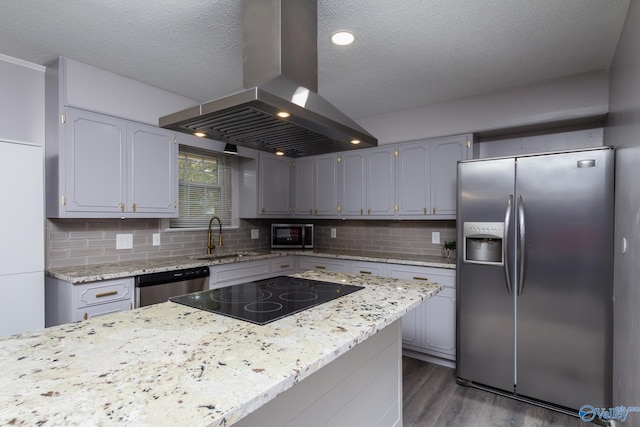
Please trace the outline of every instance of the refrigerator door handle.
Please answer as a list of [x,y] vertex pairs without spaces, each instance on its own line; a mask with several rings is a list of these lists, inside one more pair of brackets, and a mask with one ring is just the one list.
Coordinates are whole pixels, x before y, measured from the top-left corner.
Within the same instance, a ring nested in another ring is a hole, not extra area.
[[522,195],[519,195],[517,208],[518,214],[518,226],[519,244],[518,250],[519,254],[518,271],[518,295],[521,295],[523,291],[524,280],[525,258],[525,218],[524,205]]
[[511,213],[512,209],[513,199],[513,195],[510,195],[507,201],[507,206],[505,214],[503,242],[503,263],[506,282],[508,293],[512,294],[511,274],[510,273],[508,256],[509,252],[508,244],[509,240],[508,238],[509,234]]

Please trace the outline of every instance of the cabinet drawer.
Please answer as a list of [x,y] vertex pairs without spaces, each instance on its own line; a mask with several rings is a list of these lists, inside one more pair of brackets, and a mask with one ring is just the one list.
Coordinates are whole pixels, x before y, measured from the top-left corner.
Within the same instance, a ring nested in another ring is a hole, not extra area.
[[77,307],[79,308],[103,304],[118,301],[125,301],[130,302],[132,295],[132,278],[128,278],[123,280],[114,280],[104,281],[83,285],[78,285],[77,292]]
[[455,270],[439,268],[425,267],[391,264],[389,267],[389,277],[407,280],[426,280],[430,282],[434,282],[449,287],[455,287],[456,281],[455,274]]
[[272,271],[274,275],[278,276],[292,274],[295,270],[295,265],[293,257],[287,257],[274,260],[272,265],[273,267]]
[[350,270],[352,273],[366,275],[380,276],[384,277],[387,276],[386,265],[382,263],[368,262],[354,261],[351,266]]
[[270,273],[271,260],[261,260],[259,261],[247,261],[218,266],[210,266],[210,289],[242,283],[252,279],[257,280],[269,277]]
[[302,271],[317,270],[325,271],[348,272],[350,263],[346,260],[334,259],[330,259],[318,257],[300,257],[298,260],[299,269]]
[[131,310],[133,305],[131,300],[123,300],[121,301],[117,301],[106,304],[101,304],[93,306],[90,306],[76,310],[76,316],[74,320],[77,321],[87,320],[92,318],[106,315],[123,311]]

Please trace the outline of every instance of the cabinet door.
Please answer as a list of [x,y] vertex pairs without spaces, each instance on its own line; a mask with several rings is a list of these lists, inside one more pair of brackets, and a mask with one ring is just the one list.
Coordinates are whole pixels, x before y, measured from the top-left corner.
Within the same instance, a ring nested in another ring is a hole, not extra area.
[[260,215],[285,216],[289,216],[291,171],[290,159],[285,157],[281,157],[267,153],[260,153],[260,174],[259,187]]
[[427,141],[418,143],[404,144],[399,146],[398,165],[398,207],[400,216],[424,217],[430,213],[430,172],[429,168],[430,164],[430,145]]
[[175,141],[173,132],[155,127],[140,125],[128,125],[129,164],[128,173],[129,188],[126,211],[143,214],[148,213],[153,213],[155,217],[177,215],[177,145]]
[[444,287],[438,294],[429,299],[424,303],[423,320],[422,347],[431,353],[451,360],[455,360],[456,345],[456,325],[455,321],[456,313],[456,293],[455,288],[449,287]]
[[450,215],[455,218],[456,211],[457,189],[457,162],[467,158],[467,143],[468,139],[465,135],[460,137],[446,138],[431,141],[431,159],[430,164],[432,188],[431,193],[431,214],[436,215]]
[[367,179],[367,210],[366,214],[369,216],[394,216],[395,198],[395,147],[390,147],[381,149],[368,150]]
[[124,122],[107,116],[87,112],[68,109],[66,113],[65,133],[64,174],[61,178],[64,182],[65,212],[101,212],[116,213],[124,211],[126,196],[126,132]]
[[402,318],[402,343],[410,346],[419,347],[421,343],[421,336],[422,332],[421,327],[421,320],[423,317],[422,313],[424,309],[424,303],[405,314]]
[[314,169],[315,170],[314,177],[314,215],[323,216],[337,216],[337,208],[339,203],[338,198],[338,180],[339,176],[337,154],[329,154],[331,155],[315,156],[314,160],[315,164]]
[[351,152],[346,152],[341,154],[340,169],[340,187],[341,185],[340,198],[341,216],[359,217],[364,215],[366,208],[366,177],[365,168],[367,156],[365,150],[359,150]]
[[294,216],[307,217],[313,215],[314,201],[314,185],[313,181],[314,177],[314,162],[312,157],[308,157],[304,158],[295,159],[294,176],[294,199],[292,205]]
[[44,211],[43,203],[44,199],[43,188],[43,147],[0,142],[0,200],[4,201],[6,207],[3,212],[0,227],[0,233],[2,237],[0,245],[0,275],[5,275],[38,271],[42,273],[44,266],[44,223],[43,219]]

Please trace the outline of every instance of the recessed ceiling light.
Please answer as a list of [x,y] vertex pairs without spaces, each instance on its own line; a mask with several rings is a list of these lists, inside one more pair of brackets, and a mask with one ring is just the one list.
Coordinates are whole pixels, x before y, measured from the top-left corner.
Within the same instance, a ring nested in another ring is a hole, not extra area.
[[291,114],[288,112],[284,111],[280,111],[276,113],[277,116],[282,118],[286,118],[290,117]]
[[342,46],[349,45],[354,42],[355,38],[354,34],[348,31],[338,31],[334,33],[333,33],[331,37],[331,39],[334,44]]
[[198,137],[202,138],[207,136],[206,133],[198,131],[193,134],[197,137]]

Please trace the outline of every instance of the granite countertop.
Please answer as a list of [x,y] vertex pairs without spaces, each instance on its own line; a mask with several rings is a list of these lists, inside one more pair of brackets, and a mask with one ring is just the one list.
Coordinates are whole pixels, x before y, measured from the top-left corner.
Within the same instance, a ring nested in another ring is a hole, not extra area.
[[160,425],[221,426],[230,425],[337,358],[348,350],[398,319],[440,290],[439,284],[341,273],[313,271],[292,275],[298,277],[365,286],[362,290],[262,326],[168,302],[76,323],[68,324],[0,340],[0,425]]
[[46,275],[77,284],[103,280],[134,276],[145,274],[193,267],[208,266],[294,255],[299,255],[367,261],[453,269],[456,268],[455,261],[441,257],[412,255],[404,255],[393,253],[321,250],[308,251],[298,250],[240,252],[240,255],[235,257],[231,256],[218,258],[197,259],[192,256],[159,258],[153,259],[129,261],[105,264],[51,268],[46,269]]

